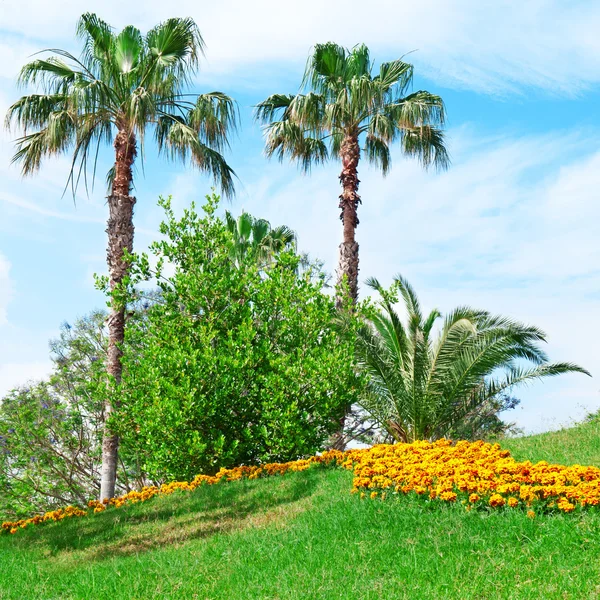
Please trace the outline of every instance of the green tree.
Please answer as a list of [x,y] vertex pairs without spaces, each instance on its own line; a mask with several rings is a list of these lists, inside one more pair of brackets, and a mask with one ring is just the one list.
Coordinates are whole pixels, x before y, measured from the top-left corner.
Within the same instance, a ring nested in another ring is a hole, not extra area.
[[[352,341],[340,340],[333,323],[336,312],[333,297],[322,292],[322,279],[296,268],[301,258],[292,251],[281,252],[267,270],[259,266],[251,252],[242,255],[237,263],[231,261],[231,249],[237,243],[225,220],[215,217],[217,198],[210,198],[203,215],[198,215],[193,206],[178,221],[165,200],[166,219],[160,229],[165,238],[150,248],[157,261],[139,255],[132,263],[132,287],[143,281],[153,281],[160,291],[159,300],[150,307],[143,318],[127,328],[127,343],[125,347],[122,410],[115,418],[115,426],[121,430],[124,444],[133,444],[132,453],[141,453],[143,466],[156,479],[190,478],[201,472],[213,472],[224,466],[286,460],[313,455],[336,429],[347,402],[355,401],[360,381],[354,372]],[[163,262],[175,270],[169,277],[163,272]],[[149,267],[156,262],[158,266],[154,273]]]
[[[61,326],[59,337],[50,342],[51,356],[53,367],[51,375],[42,381],[21,386],[8,393],[0,402],[0,519],[18,517],[71,504],[83,505],[99,491],[99,476],[101,465],[103,394],[107,380],[105,364],[108,341],[105,323],[106,311],[95,311],[87,316]],[[143,478],[135,466],[136,461],[125,453],[120,454],[118,491],[125,492],[142,484]]]
[[[87,186],[87,166],[92,163],[95,174],[97,151],[102,144],[113,144],[115,153],[115,163],[108,176],[109,187],[108,252],[107,258],[111,288],[116,291],[127,274],[126,255],[132,252],[134,235],[133,210],[136,199],[130,195],[133,184],[133,166],[139,149],[143,158],[143,147],[146,134],[153,129],[159,152],[173,159],[190,160],[194,165],[213,176],[226,194],[233,194],[233,173],[221,154],[230,131],[237,124],[233,100],[219,92],[196,95],[185,93],[204,49],[204,43],[194,20],[174,18],[157,25],[144,36],[134,26],[127,26],[118,34],[96,15],[87,13],[80,18],[77,31],[84,47],[81,57],[77,58],[65,50],[52,50],[49,58],[34,60],[23,67],[19,79],[21,84],[42,87],[42,93],[23,96],[11,106],[6,117],[7,126],[15,125],[23,129],[24,135],[16,140],[17,150],[13,160],[21,164],[24,175],[39,170],[43,157],[72,152],[72,166],[69,180],[74,192],[83,176]],[[126,309],[116,293],[112,298],[108,323],[109,338],[107,370],[118,387],[121,377],[121,359]],[[114,495],[117,464],[118,438],[107,428],[104,437],[100,496],[107,499]],[[108,417],[114,408],[107,399],[103,413]]]
[[[366,391],[359,402],[382,428],[398,442],[411,442],[418,439],[436,439],[464,429],[479,411],[482,416],[492,405],[505,406],[505,395],[517,385],[569,372],[590,373],[573,363],[550,363],[539,344],[546,341],[545,334],[538,328],[467,307],[456,308],[445,317],[436,335],[433,328],[441,315],[436,309],[424,317],[416,293],[406,280],[397,276],[390,290],[385,290],[375,278],[368,281],[369,286],[380,293],[381,299],[375,307],[371,305],[357,335],[357,364],[367,381]],[[400,297],[405,307],[407,319],[404,324],[394,308]]]
[[227,228],[233,237],[233,244],[231,252],[232,258],[237,264],[241,264],[247,255],[251,255],[260,266],[266,266],[272,263],[275,257],[283,251],[295,249],[296,235],[294,231],[284,225],[273,228],[268,220],[254,217],[244,211],[237,219],[227,210],[225,214]]
[[[274,94],[257,106],[256,117],[266,124],[266,153],[282,160],[287,156],[298,162],[306,172],[314,165],[338,157],[342,164],[340,179],[342,190],[339,204],[343,226],[343,240],[339,248],[338,279],[346,278],[350,296],[355,303],[358,293],[359,247],[354,237],[358,222],[357,209],[360,202],[358,168],[361,151],[369,161],[379,167],[385,176],[391,167],[390,144],[398,140],[404,155],[417,157],[425,167],[447,168],[449,161],[440,127],[444,124],[445,112],[441,98],[424,90],[406,94],[413,81],[413,66],[399,59],[381,64],[378,75],[373,75],[373,67],[367,46],[360,45],[348,50],[333,43],[316,45],[309,59],[302,84],[303,93],[295,95]],[[343,302],[338,297],[338,306]]]

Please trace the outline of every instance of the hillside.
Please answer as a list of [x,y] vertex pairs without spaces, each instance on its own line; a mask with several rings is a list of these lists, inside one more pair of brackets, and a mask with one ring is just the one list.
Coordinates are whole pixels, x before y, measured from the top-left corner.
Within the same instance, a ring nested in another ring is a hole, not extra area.
[[[352,476],[348,471],[314,468],[307,471],[253,481],[240,481],[157,498],[145,504],[134,505],[92,516],[24,530],[13,536],[0,536],[0,599],[93,599],[174,598],[222,599],[395,599],[430,598],[501,599],[532,598],[589,599],[600,597],[600,510],[528,518],[524,511],[466,512],[461,505],[426,504],[414,499],[362,501],[349,493]],[[517,458],[600,465],[600,421],[596,420],[564,431],[508,441],[504,444]]]

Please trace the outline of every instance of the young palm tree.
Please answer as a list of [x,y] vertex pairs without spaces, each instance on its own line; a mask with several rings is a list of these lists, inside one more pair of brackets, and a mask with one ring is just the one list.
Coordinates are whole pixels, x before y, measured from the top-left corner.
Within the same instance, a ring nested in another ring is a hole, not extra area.
[[[197,68],[205,45],[193,19],[170,19],[158,25],[144,36],[131,25],[118,34],[106,23],[93,14],[84,14],[79,21],[77,32],[84,46],[80,59],[63,50],[52,50],[49,58],[34,60],[23,67],[19,79],[21,84],[42,87],[42,93],[23,96],[11,106],[6,117],[7,126],[15,125],[23,129],[23,136],[16,140],[17,150],[13,160],[21,164],[24,175],[37,171],[44,157],[64,153],[72,153],[72,166],[69,179],[74,194],[82,176],[87,186],[87,166],[92,163],[95,174],[97,152],[102,144],[113,144],[115,152],[115,163],[108,176],[109,188],[108,250],[107,255],[110,289],[117,289],[128,271],[125,255],[133,250],[133,209],[136,199],[130,195],[133,183],[133,165],[139,150],[142,157],[146,133],[153,129],[159,152],[183,160],[190,158],[193,164],[214,177],[226,195],[233,193],[233,172],[221,154],[230,131],[237,124],[233,100],[219,92],[197,95],[185,94],[185,89]],[[124,307],[114,296],[108,323],[109,339],[107,370],[117,386],[121,378],[121,346],[124,335]],[[105,426],[100,499],[114,496],[117,460],[118,438]],[[109,417],[114,407],[107,399],[104,417]]]
[[226,210],[226,224],[234,239],[234,245],[232,249],[232,257],[238,266],[245,256],[250,254],[261,267],[270,264],[279,253],[295,248],[296,240],[296,233],[285,225],[273,228],[268,220],[256,218],[248,213],[244,212],[236,219],[230,212]]
[[[546,341],[544,333],[537,328],[467,307],[459,307],[446,316],[438,332],[434,334],[434,326],[441,315],[436,309],[426,317],[422,314],[417,295],[405,279],[397,277],[391,289],[385,291],[376,279],[369,280],[368,285],[382,294],[379,308],[370,313],[357,335],[357,355],[359,368],[367,378],[367,390],[361,404],[378,424],[399,442],[411,442],[418,439],[436,439],[459,427],[462,421],[489,405],[490,401],[500,398],[517,385],[535,380],[570,372],[589,374],[586,370],[572,363],[550,363],[538,344]],[[405,325],[392,307],[398,300],[398,291],[403,301],[407,316]]]
[[[380,167],[385,176],[391,167],[389,144],[398,140],[404,154],[418,158],[425,167],[447,168],[449,161],[441,128],[446,117],[441,97],[422,91],[406,94],[413,80],[413,66],[400,60],[383,63],[377,75],[373,75],[373,68],[367,46],[360,45],[348,50],[333,43],[317,44],[308,62],[301,89],[307,92],[294,95],[272,95],[256,107],[256,117],[266,124],[266,151],[268,156],[276,155],[280,160],[287,156],[298,162],[305,171],[309,171],[313,163],[320,163],[332,158],[340,158],[342,165],[340,179],[342,187],[339,204],[343,226],[343,240],[339,248],[338,280],[346,279],[352,301],[356,301],[358,293],[358,245],[355,238],[355,231],[358,224],[357,209],[360,202],[358,168],[361,151],[370,162]],[[340,296],[338,306],[343,303]]]

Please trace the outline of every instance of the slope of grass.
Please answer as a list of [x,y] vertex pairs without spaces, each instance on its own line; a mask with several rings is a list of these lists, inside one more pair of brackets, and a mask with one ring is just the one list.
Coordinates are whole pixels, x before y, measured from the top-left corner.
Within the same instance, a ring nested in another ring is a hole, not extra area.
[[[0,536],[0,599],[99,599],[170,598],[229,599],[479,599],[600,599],[600,511],[528,518],[520,509],[467,513],[461,505],[430,504],[406,498],[381,501],[362,500],[350,494],[352,473],[315,467],[308,471],[253,481],[240,481],[154,499],[150,502],[79,519],[23,530],[12,536]],[[600,464],[600,446],[594,436],[598,424],[587,424],[572,430],[510,441],[508,445],[519,458]]]
[[600,467],[600,413],[587,421],[573,427],[538,435],[502,440],[501,445],[510,451],[516,460],[530,460],[534,462],[543,460],[561,464],[572,464],[591,465]]

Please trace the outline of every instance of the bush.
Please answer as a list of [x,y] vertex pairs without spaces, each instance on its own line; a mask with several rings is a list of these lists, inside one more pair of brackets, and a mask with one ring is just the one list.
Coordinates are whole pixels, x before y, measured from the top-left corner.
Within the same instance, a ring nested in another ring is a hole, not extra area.
[[[356,399],[358,383],[353,366],[352,343],[339,339],[332,324],[336,313],[333,299],[322,292],[323,278],[312,269],[299,269],[300,257],[290,250],[281,253],[265,267],[248,254],[233,260],[231,249],[235,241],[225,222],[216,216],[218,197],[209,197],[202,216],[197,214],[194,205],[177,221],[167,199],[160,202],[167,214],[160,230],[166,238],[150,247],[158,266],[153,271],[148,255],[132,257],[131,290],[143,282],[154,282],[159,289],[159,299],[150,306],[144,318],[127,327],[121,404],[114,425],[121,433],[124,445],[143,457],[144,468],[156,479],[190,478],[200,472],[213,473],[221,467],[287,460],[313,455],[336,429],[347,407]],[[165,274],[165,264],[175,272],[170,277]]]

